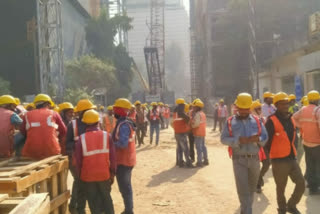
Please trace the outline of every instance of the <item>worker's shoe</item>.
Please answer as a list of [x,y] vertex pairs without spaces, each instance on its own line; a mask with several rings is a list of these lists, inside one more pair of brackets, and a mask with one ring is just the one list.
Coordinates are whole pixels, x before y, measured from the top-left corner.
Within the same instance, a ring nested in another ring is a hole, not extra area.
[[200,162],[201,163],[197,162],[196,165],[196,167],[203,167],[203,164]]
[[187,163],[186,166],[188,168],[195,168],[195,166],[190,162],[191,163]]
[[261,194],[262,192],[262,188],[261,187],[257,187],[256,193]]
[[209,166],[209,162],[207,158],[206,160],[203,161],[203,165],[207,166],[208,164]]
[[286,210],[278,209],[278,214],[286,214]]
[[288,213],[295,214],[301,214],[301,212],[295,207],[288,207],[287,210]]

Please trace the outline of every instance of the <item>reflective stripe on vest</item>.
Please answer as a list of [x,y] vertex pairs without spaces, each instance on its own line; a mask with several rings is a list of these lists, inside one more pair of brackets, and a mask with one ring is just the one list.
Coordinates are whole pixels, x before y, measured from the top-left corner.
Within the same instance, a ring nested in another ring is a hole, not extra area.
[[283,126],[279,120],[275,115],[274,115],[269,118],[272,120],[274,127],[274,135],[272,139],[271,147],[270,152],[270,158],[272,159],[283,158],[289,156],[291,152],[291,145],[296,156],[296,149],[294,145],[295,137],[296,133],[295,132],[296,128],[293,120],[291,117],[291,120],[293,124],[293,130],[294,130],[292,142],[289,141],[289,138]]
[[103,132],[103,148],[99,150],[97,150],[89,151],[88,153],[86,141],[85,134],[82,134],[81,137],[82,148],[83,152],[83,156],[85,156],[85,157],[94,155],[98,154],[102,154],[109,153],[108,144],[108,136],[107,132]]
[[[25,116],[26,122],[26,130],[30,129],[31,128],[41,127],[41,126],[40,122],[33,122],[29,123],[27,115]],[[54,127],[52,128],[58,129],[58,125],[54,122],[52,120],[52,115],[50,115],[47,119],[47,125],[50,127]]]
[[74,139],[74,141],[78,141],[79,139],[78,128],[77,124],[77,120],[72,120],[72,124]]
[[160,114],[158,108],[156,111],[156,113],[155,115],[152,109],[150,112],[150,120],[155,120],[160,119]]

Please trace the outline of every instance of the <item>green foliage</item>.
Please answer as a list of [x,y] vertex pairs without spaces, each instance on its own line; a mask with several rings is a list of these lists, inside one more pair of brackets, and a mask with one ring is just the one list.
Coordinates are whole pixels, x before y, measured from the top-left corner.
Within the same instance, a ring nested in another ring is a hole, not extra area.
[[84,99],[88,99],[93,100],[93,96],[91,96],[87,91],[89,90],[85,87],[83,88],[70,88],[66,89],[64,99],[64,101],[67,101],[73,103],[75,106],[79,100]]
[[9,94],[11,93],[10,88],[10,84],[9,82],[5,80],[0,77],[0,95]]

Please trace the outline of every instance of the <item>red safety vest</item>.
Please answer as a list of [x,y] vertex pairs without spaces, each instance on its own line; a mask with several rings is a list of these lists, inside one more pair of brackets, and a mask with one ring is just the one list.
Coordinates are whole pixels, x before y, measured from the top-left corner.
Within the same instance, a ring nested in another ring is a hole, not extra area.
[[292,145],[293,149],[295,155],[297,155],[296,149],[294,144],[296,132],[296,128],[293,119],[291,118],[294,128],[293,138],[291,143],[286,132],[283,126],[279,120],[275,115],[273,115],[269,118],[272,120],[274,127],[274,134],[272,138],[272,140],[270,152],[270,158],[272,159],[283,158],[289,156],[291,151],[291,147],[290,144]]
[[94,182],[105,181],[110,178],[109,147],[109,134],[104,131],[93,131],[91,132],[87,132],[81,135],[82,155],[83,155],[81,171],[80,178],[82,181],[89,182]]
[[[129,125],[130,127],[131,132],[130,133],[128,145],[126,148],[120,148],[116,147],[116,153],[117,165],[131,166],[135,166],[136,162],[136,158],[135,139],[135,132],[132,127],[133,126]],[[120,139],[119,138],[119,133],[121,125],[122,125],[128,122],[126,121],[122,121],[117,127],[115,135],[116,140]]]
[[14,112],[11,111],[4,108],[0,108],[0,157],[11,157],[12,153],[13,155],[14,134],[14,127],[11,123],[11,118]]
[[116,118],[112,116],[113,117],[112,119],[112,123],[110,120],[108,115],[106,116],[105,117],[105,128],[108,133],[112,133],[113,129],[115,128],[116,122]]
[[154,109],[150,110],[150,120],[159,120],[160,118],[160,111],[157,109],[155,114],[153,110]]
[[196,136],[201,137],[205,137],[206,135],[206,117],[205,113],[201,111],[200,114],[200,123],[199,127],[192,129],[193,135]]
[[53,119],[54,111],[47,109],[37,109],[26,113],[25,118],[26,122],[27,138],[24,147],[22,151],[22,155],[28,157],[36,159],[43,159],[52,156],[57,155],[61,153],[61,149],[59,143],[57,135],[57,130],[58,126]]
[[[229,134],[230,138],[231,137],[233,136],[232,129],[232,119],[236,116],[232,116],[228,118],[227,123]],[[264,151],[263,147],[260,147],[259,153],[259,157],[260,161],[262,161],[266,159],[267,159],[267,158]],[[252,115],[253,117],[256,121],[258,127],[258,131],[257,135],[261,135],[262,130],[259,118],[256,116]],[[232,158],[233,152],[232,147],[229,146],[228,149],[229,157]]]
[[188,133],[190,130],[191,129],[189,125],[183,118],[179,118],[177,114],[177,112],[173,113],[173,127],[176,134]]

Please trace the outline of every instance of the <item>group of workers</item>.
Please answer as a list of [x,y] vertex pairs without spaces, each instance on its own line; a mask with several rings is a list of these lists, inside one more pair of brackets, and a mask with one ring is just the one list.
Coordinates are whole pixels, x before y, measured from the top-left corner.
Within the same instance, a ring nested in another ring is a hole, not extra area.
[[[261,104],[259,100],[253,101],[251,95],[247,93],[240,93],[235,102],[236,112],[227,120],[221,135],[221,140],[222,144],[229,146],[229,153],[233,163],[233,168],[241,210],[241,214],[252,214],[252,208],[254,193],[261,193],[264,184],[263,177],[268,170],[271,163],[274,180],[276,185],[276,191],[278,207],[278,214],[292,213],[293,214],[300,214],[301,212],[297,209],[297,205],[301,199],[305,189],[305,180],[297,160],[298,150],[298,146],[302,143],[305,151],[306,171],[305,176],[310,195],[320,195],[320,108],[319,106],[320,96],[318,91],[312,90],[306,96],[301,99],[302,109],[296,102],[296,96],[292,94],[288,95],[282,91],[276,94],[268,92],[264,93],[264,104]],[[286,200],[285,191],[289,176],[295,184],[295,188],[289,200]],[[298,132],[299,132],[303,142],[299,143]],[[260,170],[260,160],[263,164]]]

